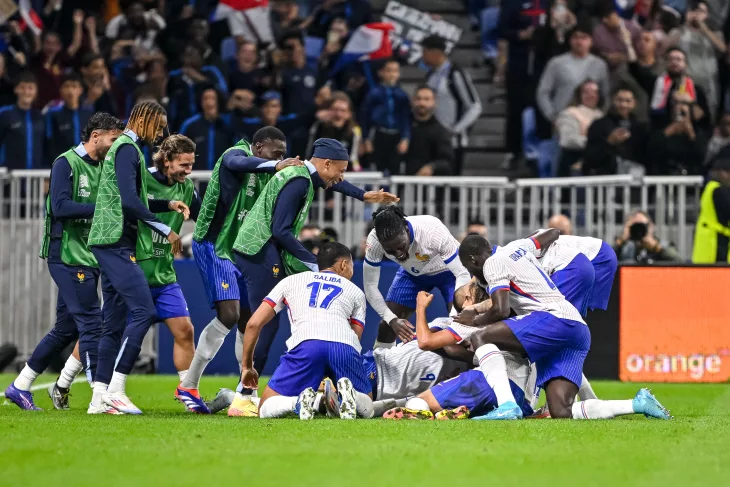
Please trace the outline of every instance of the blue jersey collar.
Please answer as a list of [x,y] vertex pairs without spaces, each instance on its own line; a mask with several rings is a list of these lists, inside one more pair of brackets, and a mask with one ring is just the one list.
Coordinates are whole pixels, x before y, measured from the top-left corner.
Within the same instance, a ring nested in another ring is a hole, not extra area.
[[413,243],[414,239],[414,233],[412,225],[407,219],[406,221],[407,228],[409,235],[409,242],[412,243]]

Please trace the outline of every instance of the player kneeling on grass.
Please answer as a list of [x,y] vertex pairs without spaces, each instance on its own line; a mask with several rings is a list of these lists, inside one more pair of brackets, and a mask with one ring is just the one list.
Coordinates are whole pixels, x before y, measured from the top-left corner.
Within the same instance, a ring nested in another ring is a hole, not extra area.
[[314,416],[316,395],[315,391],[324,376],[332,377],[336,380],[340,404],[339,414],[341,419],[353,419],[358,415],[369,419],[373,414],[371,387],[362,366],[360,338],[363,330],[366,311],[365,295],[351,280],[353,273],[353,263],[349,249],[340,243],[330,242],[322,246],[317,256],[318,272],[306,272],[287,277],[274,287],[248,322],[243,344],[242,383],[245,388],[257,389],[259,376],[253,365],[254,349],[262,329],[284,306],[288,307],[292,334],[287,341],[287,349],[261,397],[259,412],[260,418],[273,418],[295,413],[305,421]]
[[[645,389],[641,389],[633,400],[615,401],[591,400],[573,403],[581,381],[583,363],[590,346],[590,333],[578,310],[566,300],[549,277],[543,272],[534,256],[534,249],[547,248],[557,237],[557,230],[550,229],[529,239],[519,240],[494,252],[486,238],[471,235],[464,240],[460,248],[460,257],[471,274],[489,289],[492,307],[485,313],[463,311],[454,321],[484,327],[472,335],[471,342],[480,361],[479,367],[499,400],[499,407],[480,419],[519,419],[524,415],[512,395],[506,374],[499,373],[492,365],[493,357],[501,356],[500,349],[527,355],[537,368],[537,387],[545,387],[550,413],[553,418],[596,419],[608,419],[617,416],[638,413],[661,419],[670,419],[670,413]],[[517,316],[510,319],[510,310],[514,310]]]

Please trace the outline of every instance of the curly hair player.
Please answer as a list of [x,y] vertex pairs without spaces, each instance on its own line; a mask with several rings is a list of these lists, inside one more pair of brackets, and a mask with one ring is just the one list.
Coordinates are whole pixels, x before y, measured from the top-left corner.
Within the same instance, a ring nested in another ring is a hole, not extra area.
[[[446,227],[438,218],[426,215],[406,217],[402,210],[394,205],[381,208],[373,214],[374,228],[368,237],[363,269],[364,288],[368,302],[404,343],[410,341],[414,334],[414,326],[406,320],[415,310],[418,291],[430,291],[437,287],[450,308],[453,300],[454,289],[469,283],[470,277],[459,258],[459,244]],[[378,289],[381,262],[385,257],[401,265],[385,299]]]

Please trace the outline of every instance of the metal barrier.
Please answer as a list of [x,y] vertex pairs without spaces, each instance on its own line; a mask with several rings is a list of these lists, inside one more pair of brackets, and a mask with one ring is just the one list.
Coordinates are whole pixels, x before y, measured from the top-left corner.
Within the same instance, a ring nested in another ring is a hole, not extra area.
[[[353,173],[347,175],[348,181],[367,190],[385,188],[401,197],[401,205],[407,214],[430,214],[439,216],[454,235],[462,234],[471,220],[480,220],[490,228],[489,238],[499,243],[524,236],[545,225],[548,217],[556,212],[571,216],[576,234],[593,236],[610,241],[621,232],[625,216],[636,207],[648,212],[655,219],[657,236],[676,244],[682,256],[689,258],[703,180],[699,177],[648,177],[634,179],[630,176],[613,176],[519,180],[511,182],[501,177],[385,177],[380,173]],[[37,257],[42,233],[49,170],[29,170],[6,172],[0,170],[0,343],[15,342],[23,355],[28,355],[55,320],[56,291],[44,261]],[[322,227],[331,227],[338,232],[340,241],[350,246],[359,244],[364,237],[374,206],[328,191],[318,191],[310,215],[310,221]],[[195,171],[191,177],[200,191],[213,174],[209,171]],[[191,232],[193,224],[189,221],[182,232]]]

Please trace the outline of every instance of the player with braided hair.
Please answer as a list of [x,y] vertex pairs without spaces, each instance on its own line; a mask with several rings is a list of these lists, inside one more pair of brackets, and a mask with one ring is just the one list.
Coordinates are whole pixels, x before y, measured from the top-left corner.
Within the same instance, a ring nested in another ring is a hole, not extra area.
[[[466,284],[470,279],[469,274],[460,261],[458,254],[459,244],[439,218],[427,215],[407,217],[398,206],[383,206],[373,214],[374,228],[368,237],[365,259],[363,266],[365,294],[369,303],[402,341],[407,342],[413,338],[415,329],[407,319],[415,311],[417,294],[421,291],[430,291],[437,287],[450,307],[453,299],[454,289]],[[385,300],[378,288],[381,262],[385,257],[401,265]],[[390,341],[393,337],[379,336],[378,341]]]
[[189,215],[189,208],[185,203],[178,201],[148,199],[147,179],[144,174],[146,165],[144,157],[137,144],[138,139],[150,145],[162,138],[167,128],[167,113],[157,102],[137,103],[133,109],[124,132],[110,148],[102,164],[97,197],[93,220],[89,233],[88,244],[101,269],[104,303],[110,305],[110,313],[105,317],[99,343],[97,373],[89,413],[107,412],[105,405],[123,413],[141,414],[140,410],[129,400],[124,391],[125,378],[130,373],[139,354],[143,339],[156,317],[156,311],[143,270],[136,263],[154,256],[153,231],[158,239],[167,239],[171,244],[171,251],[176,254],[181,248],[179,235],[153,214],[171,211],[181,212],[186,220]]

